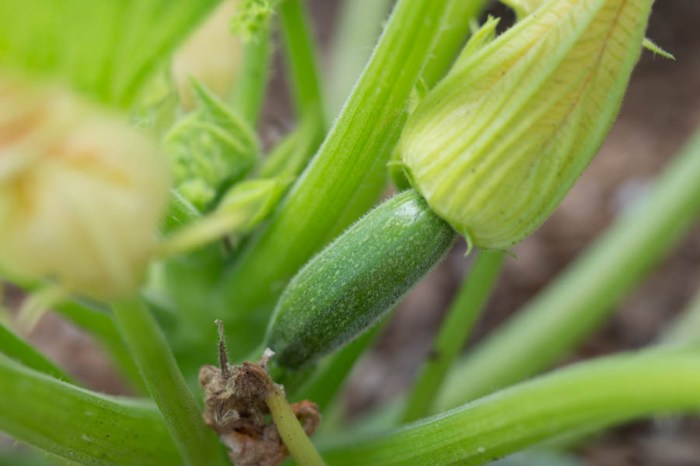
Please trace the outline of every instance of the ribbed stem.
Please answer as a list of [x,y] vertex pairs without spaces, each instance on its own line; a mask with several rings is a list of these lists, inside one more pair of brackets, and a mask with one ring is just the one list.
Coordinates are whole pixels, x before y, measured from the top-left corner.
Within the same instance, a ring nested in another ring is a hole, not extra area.
[[347,439],[345,445],[327,450],[323,453],[329,465],[336,466],[362,464],[377,466],[412,464],[452,464],[479,465],[567,433],[601,428],[636,418],[659,413],[695,412],[700,411],[700,357],[698,353],[680,352],[672,354],[655,353],[614,357],[579,365],[505,390],[449,412],[392,432],[361,438]]
[[205,425],[200,411],[180,372],[164,337],[148,310],[137,297],[116,303],[113,307],[115,316],[123,337],[133,356],[141,372],[142,376],[153,399],[156,403],[171,434],[175,439],[186,464],[195,466],[202,465],[226,465],[221,448],[214,432]]

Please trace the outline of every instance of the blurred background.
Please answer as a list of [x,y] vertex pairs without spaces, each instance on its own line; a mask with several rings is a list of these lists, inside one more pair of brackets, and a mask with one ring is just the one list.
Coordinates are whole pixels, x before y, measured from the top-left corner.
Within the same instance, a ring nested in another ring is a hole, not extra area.
[[[479,341],[543,288],[603,231],[610,222],[647,190],[651,182],[700,124],[700,2],[696,0],[657,0],[647,36],[676,57],[674,62],[645,51],[634,75],[618,120],[601,151],[557,211],[542,228],[515,248],[485,313],[477,325],[473,341]],[[471,261],[464,257],[465,244],[459,244],[444,263],[412,291],[378,338],[372,350],[358,363],[342,394],[346,416],[354,416],[388,400],[409,387],[427,353],[444,312]],[[612,318],[599,329],[562,364],[644,346],[651,343],[700,288],[700,227],[696,229],[657,267],[636,291],[620,302]],[[587,464],[598,466],[700,466],[700,417],[636,422],[602,433],[576,449],[576,454]],[[126,392],[111,364],[89,337],[48,312],[31,332],[30,340],[91,388],[120,395]],[[260,132],[267,144],[272,144],[293,127],[293,114],[286,90],[283,60],[277,56]],[[339,16],[348,10],[341,0],[308,0],[325,75],[339,69],[331,50]],[[493,1],[487,12],[513,21],[510,11]],[[330,102],[343,102],[343,89],[328,89]],[[18,302],[23,296],[10,290],[9,298]],[[371,50],[367,48],[356,52],[367,55]],[[374,31],[367,34],[379,34],[379,21]]]

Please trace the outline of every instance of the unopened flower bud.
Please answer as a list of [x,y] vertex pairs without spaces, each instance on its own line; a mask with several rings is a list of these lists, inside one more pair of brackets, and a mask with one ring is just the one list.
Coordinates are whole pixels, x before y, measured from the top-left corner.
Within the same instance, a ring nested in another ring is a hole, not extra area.
[[639,57],[647,21],[653,0],[550,0],[494,41],[486,41],[496,25],[492,20],[478,33],[443,81],[427,95],[409,119],[401,140],[402,158],[414,186],[426,199],[433,210],[447,220],[475,246],[506,250],[532,232],[547,219],[591,160],[606,136],[617,113],[632,70]]
[[180,194],[200,210],[207,210],[225,185],[233,183],[243,178],[256,164],[259,151],[257,138],[252,127],[237,113],[202,85],[196,81],[193,86],[199,101],[198,109],[176,123],[165,138],[165,147],[172,162],[175,186]]
[[0,268],[15,276],[28,279],[51,278],[69,290],[101,299],[110,299],[134,293],[138,288],[157,241],[157,229],[167,201],[169,180],[167,160],[156,144],[117,117],[81,101],[67,90],[51,87],[40,87],[3,76],[0,80]]
[[230,22],[237,9],[237,0],[225,0],[218,6],[192,34],[174,55],[172,65],[172,74],[184,110],[190,110],[194,108],[196,101],[190,80],[195,79],[202,83],[218,96],[227,97],[234,85],[242,59],[242,40],[231,32]]

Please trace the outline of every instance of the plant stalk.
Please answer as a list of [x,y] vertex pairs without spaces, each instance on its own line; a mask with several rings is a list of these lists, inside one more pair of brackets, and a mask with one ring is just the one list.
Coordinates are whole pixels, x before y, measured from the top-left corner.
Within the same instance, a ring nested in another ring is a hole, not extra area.
[[568,433],[594,430],[636,418],[662,413],[696,412],[700,410],[700,357],[697,352],[681,352],[669,354],[651,352],[606,358],[582,364],[515,386],[461,407],[392,432],[345,440],[345,445],[325,450],[324,455],[329,465],[337,466],[360,464],[379,466],[409,464],[451,464],[478,465]]
[[266,401],[276,426],[285,445],[299,466],[324,466],[325,464],[323,460],[304,431],[289,404],[283,391],[275,386],[267,396]]
[[494,285],[500,274],[505,257],[504,253],[496,251],[480,251],[476,257],[475,262],[465,278],[457,295],[450,307],[433,345],[432,355],[428,358],[410,392],[403,416],[403,422],[410,422],[421,418],[429,414],[432,403],[435,398],[450,367],[471,334],[471,330],[486,304]]
[[268,23],[259,33],[245,44],[243,62],[230,100],[233,105],[253,128],[256,127],[263,104],[267,87],[271,50],[270,41],[270,26]]
[[169,431],[175,439],[185,462],[193,466],[204,465],[226,465],[221,449],[215,434],[205,425],[200,411],[177,366],[164,337],[150,313],[140,299],[135,297],[115,303],[113,307],[116,320],[123,337],[133,356],[150,393],[161,412]]

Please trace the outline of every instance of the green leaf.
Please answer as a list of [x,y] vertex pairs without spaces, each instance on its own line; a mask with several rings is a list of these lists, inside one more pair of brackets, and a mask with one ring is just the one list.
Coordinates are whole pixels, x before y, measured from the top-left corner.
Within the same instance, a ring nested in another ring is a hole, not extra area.
[[486,22],[475,32],[467,43],[457,59],[453,68],[457,68],[461,66],[461,62],[465,62],[473,55],[491,43],[496,38],[496,29],[501,19],[489,16]]
[[267,218],[276,206],[293,179],[282,177],[277,177],[266,179],[255,179],[245,180],[233,186],[222,198],[215,211],[197,220],[164,240],[159,247],[159,253],[162,257],[166,257],[184,253],[195,249],[205,244],[227,236],[235,241],[242,235],[249,232],[262,221]]
[[140,466],[171,464],[181,464],[181,459],[160,414],[152,403],[100,395],[73,386],[27,368],[0,355],[0,429],[17,439],[74,462],[98,465],[133,465],[136,458]]
[[0,66],[18,68],[44,76],[67,80],[71,85],[101,102],[121,107],[129,107],[146,80],[181,40],[219,0],[190,1],[186,0],[29,0],[20,2],[6,1],[0,3]]
[[36,349],[30,344],[18,336],[6,327],[0,322],[0,352],[29,368],[33,369],[69,383],[74,383],[71,377],[63,370]]
[[609,426],[633,419],[660,413],[697,412],[700,408],[700,355],[687,351],[673,354],[643,354],[618,356],[582,364],[518,385],[443,414],[392,432],[344,440],[344,445],[325,450],[324,457],[330,466],[365,464],[376,466],[412,464],[447,464],[478,465],[527,448],[566,433]]

